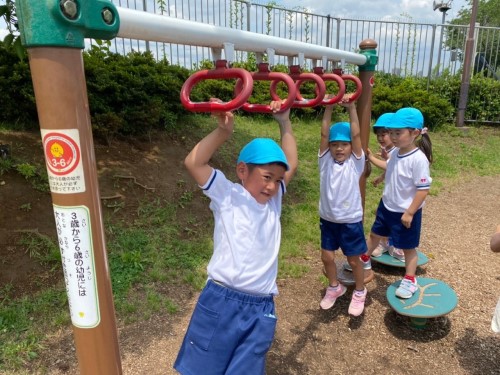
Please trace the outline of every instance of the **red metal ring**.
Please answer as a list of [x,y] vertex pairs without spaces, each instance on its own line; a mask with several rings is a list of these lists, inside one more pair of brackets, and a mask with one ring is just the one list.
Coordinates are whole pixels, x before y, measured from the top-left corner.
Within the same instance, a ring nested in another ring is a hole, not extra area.
[[[231,111],[239,108],[247,102],[253,90],[253,80],[250,72],[240,68],[227,68],[219,67],[215,69],[199,71],[190,76],[184,83],[181,89],[180,98],[183,105],[187,110],[194,112],[220,112]],[[190,99],[190,94],[193,88],[198,82],[211,79],[236,79],[241,84],[241,88],[234,99],[228,102],[192,102]]]

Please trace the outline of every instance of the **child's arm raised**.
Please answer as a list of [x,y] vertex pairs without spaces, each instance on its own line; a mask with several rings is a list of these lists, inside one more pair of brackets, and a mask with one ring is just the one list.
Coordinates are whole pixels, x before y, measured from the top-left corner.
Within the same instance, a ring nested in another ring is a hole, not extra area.
[[290,110],[279,112],[282,102],[283,101],[273,101],[270,105],[273,111],[273,116],[278,123],[280,128],[281,140],[281,146],[286,156],[289,167],[289,170],[285,174],[284,181],[286,186],[295,174],[298,166],[298,157],[296,140],[292,128],[291,122],[289,118]]
[[207,182],[212,172],[213,168],[208,164],[211,158],[218,148],[227,140],[231,137],[234,125],[234,115],[230,112],[218,112],[214,114],[218,121],[218,127],[202,139],[192,150],[185,159],[184,163],[188,171],[199,185],[202,186]]
[[347,109],[349,113],[351,134],[351,138],[352,152],[359,158],[362,154],[362,146],[360,132],[360,127],[357,113],[356,108],[354,102],[349,102],[350,95],[345,95],[339,104]]
[[[326,105],[324,111],[322,120],[321,131],[321,137],[320,144],[319,153],[322,154],[329,148],[329,133],[332,120],[332,116],[333,110],[334,105]],[[324,99],[329,99],[328,94]]]

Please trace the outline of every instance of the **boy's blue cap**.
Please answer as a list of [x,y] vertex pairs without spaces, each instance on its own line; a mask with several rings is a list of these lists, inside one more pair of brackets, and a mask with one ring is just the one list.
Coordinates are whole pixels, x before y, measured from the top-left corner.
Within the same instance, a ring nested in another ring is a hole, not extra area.
[[374,130],[376,128],[386,128],[391,122],[395,114],[393,113],[384,113],[378,118],[373,126]]
[[342,142],[351,142],[351,138],[350,125],[348,122],[339,122],[334,124],[330,127],[329,136],[329,142],[339,141]]
[[289,170],[289,166],[285,154],[279,145],[274,140],[267,138],[256,138],[244,146],[241,151],[238,158],[237,163],[244,162],[244,163],[257,164],[283,163],[286,167],[287,172]]
[[390,123],[385,127],[396,129],[408,128],[417,129],[422,129],[424,120],[421,111],[415,108],[407,107],[402,108],[395,113]]

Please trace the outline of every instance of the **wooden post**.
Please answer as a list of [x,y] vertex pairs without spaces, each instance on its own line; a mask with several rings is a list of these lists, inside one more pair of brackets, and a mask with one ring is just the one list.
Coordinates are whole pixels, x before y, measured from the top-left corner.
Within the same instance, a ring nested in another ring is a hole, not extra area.
[[[371,118],[372,100],[372,90],[374,83],[374,72],[377,61],[376,50],[377,42],[371,39],[365,39],[359,45],[361,54],[365,54],[367,57],[367,63],[364,65],[359,67],[360,75],[360,79],[362,83],[362,93],[358,100],[357,107],[357,111],[360,125],[361,139],[362,145],[366,155],[369,142]],[[366,182],[371,172],[371,167],[369,162],[367,159],[365,167],[365,172],[360,179],[360,186],[363,208],[364,210],[366,191]]]
[[117,375],[122,373],[110,277],[108,267],[98,183],[82,54],[81,49],[40,47],[28,49],[30,65],[39,119],[61,253],[77,355],[81,375]]

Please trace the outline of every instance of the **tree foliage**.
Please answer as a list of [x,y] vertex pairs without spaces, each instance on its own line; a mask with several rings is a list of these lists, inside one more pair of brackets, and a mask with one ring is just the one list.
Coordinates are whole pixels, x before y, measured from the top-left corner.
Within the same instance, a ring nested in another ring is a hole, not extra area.
[[[482,53],[494,71],[500,65],[500,54],[499,50],[500,42],[500,32],[497,30],[484,30],[477,34],[476,47],[477,53]],[[500,27],[500,0],[479,0],[477,11],[476,22],[485,27]],[[461,59],[464,53],[463,49],[467,38],[468,28],[448,27],[446,30],[446,39],[444,43],[445,47],[458,52],[458,57]],[[460,9],[456,18],[450,21],[450,25],[462,25],[469,26],[472,12],[472,4],[473,0],[468,0],[468,5]]]
[[8,33],[5,37],[3,41],[5,48],[13,48],[20,59],[23,59],[25,56],[25,50],[21,43],[21,40],[19,34],[19,28],[18,21],[16,15],[16,11],[15,4],[14,0],[0,0],[0,17],[3,18],[7,26]]

